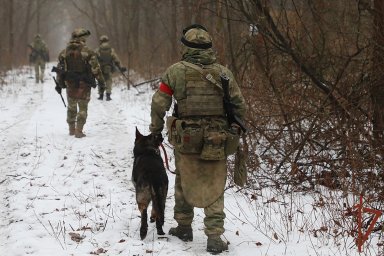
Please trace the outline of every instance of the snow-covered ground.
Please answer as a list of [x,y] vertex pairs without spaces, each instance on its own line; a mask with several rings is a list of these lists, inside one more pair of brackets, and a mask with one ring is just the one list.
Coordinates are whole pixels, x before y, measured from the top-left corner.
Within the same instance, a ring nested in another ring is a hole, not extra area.
[[[66,110],[54,88],[54,83],[47,67],[45,84],[35,84],[32,72],[27,68],[13,72],[5,79],[9,83],[0,88],[0,188],[2,201],[0,208],[0,255],[56,255],[166,255],[170,256],[189,255],[211,255],[206,252],[206,237],[203,231],[203,209],[195,209],[194,228],[194,241],[186,243],[167,235],[159,237],[154,224],[150,224],[147,237],[142,241],[139,236],[140,216],[136,205],[134,189],[130,179],[133,160],[132,155],[135,127],[145,134],[149,132],[150,101],[153,92],[147,84],[140,87],[145,93],[138,94],[136,89],[126,90],[124,84],[118,84],[113,88],[112,101],[97,101],[97,91],[92,89],[92,97],[89,107],[87,123],[84,130],[87,137],[80,139],[69,136],[66,121]],[[237,187],[229,187],[225,192],[226,215],[224,239],[229,240],[229,251],[222,254],[243,256],[268,255],[359,255],[351,236],[338,239],[339,246],[329,237],[314,238],[306,229],[300,231],[297,227],[309,222],[307,218],[294,219],[295,224],[292,228],[283,225],[282,215],[286,210],[294,212],[309,212],[308,216],[316,218],[313,202],[302,195],[299,203],[287,206],[280,201],[294,203],[296,198],[286,198],[282,195],[270,195],[270,202],[256,196],[239,193]],[[165,232],[177,224],[173,218],[174,195],[174,175],[168,172],[170,185],[166,206]],[[377,244],[369,243],[365,255],[378,255]],[[167,147],[171,169],[174,169],[172,149]],[[263,192],[264,198],[269,196]]]

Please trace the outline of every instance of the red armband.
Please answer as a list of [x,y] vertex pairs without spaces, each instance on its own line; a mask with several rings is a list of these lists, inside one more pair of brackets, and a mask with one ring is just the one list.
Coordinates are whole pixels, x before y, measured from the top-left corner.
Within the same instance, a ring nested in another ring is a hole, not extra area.
[[159,87],[159,91],[163,92],[170,96],[174,95],[173,94],[173,90],[166,84],[162,82],[161,82]]

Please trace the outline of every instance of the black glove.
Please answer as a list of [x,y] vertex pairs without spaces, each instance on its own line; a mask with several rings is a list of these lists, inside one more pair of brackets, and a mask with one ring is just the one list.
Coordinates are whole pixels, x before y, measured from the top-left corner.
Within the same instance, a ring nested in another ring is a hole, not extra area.
[[127,68],[125,67],[121,67],[119,68],[122,73],[123,71],[123,73],[127,71]]
[[[99,82],[98,85],[101,90],[104,90],[105,88],[105,83],[103,82]],[[92,88],[96,88],[96,83],[95,86]]]
[[153,133],[151,134],[154,144],[154,145],[158,147],[163,142],[163,138],[161,133]]
[[59,95],[60,93],[61,95],[62,89],[60,86],[56,85],[55,89]]

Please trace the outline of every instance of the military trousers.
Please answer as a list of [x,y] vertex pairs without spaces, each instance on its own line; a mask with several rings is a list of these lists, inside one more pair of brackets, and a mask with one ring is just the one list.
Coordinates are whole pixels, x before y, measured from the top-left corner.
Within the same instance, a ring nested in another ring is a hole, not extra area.
[[77,125],[75,126],[78,127],[82,128],[86,122],[87,116],[89,99],[76,99],[71,97],[67,97],[67,104],[68,102],[67,111],[67,122],[69,126]]
[[105,88],[100,88],[99,86],[99,94],[103,94],[104,92],[108,94],[111,94],[112,90],[112,72],[103,72],[103,76],[105,81]]
[[36,82],[43,81],[44,77],[45,67],[45,61],[39,58],[39,59],[36,60],[34,64],[35,72],[35,78]]
[[[175,151],[176,170],[175,187],[175,195],[174,218],[179,225],[191,225],[194,217],[194,206],[190,205],[184,195],[181,181],[182,175],[179,174],[184,170],[180,170],[180,164],[184,159],[184,155]],[[204,231],[207,236],[216,235],[220,235],[224,233],[224,221],[225,217],[224,208],[224,190],[223,192],[216,201],[204,208],[204,215],[205,213],[204,222]],[[193,179],[189,182],[195,182]],[[194,185],[199,186],[199,183]]]

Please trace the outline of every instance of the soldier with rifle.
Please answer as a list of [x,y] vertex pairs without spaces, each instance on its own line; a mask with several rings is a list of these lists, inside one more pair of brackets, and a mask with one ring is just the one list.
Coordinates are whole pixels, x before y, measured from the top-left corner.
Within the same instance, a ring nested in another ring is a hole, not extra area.
[[91,87],[96,88],[96,79],[100,87],[104,88],[105,82],[95,52],[86,46],[86,38],[90,35],[90,31],[83,28],[79,28],[72,31],[71,39],[66,48],[59,54],[58,60],[58,65],[51,70],[56,73],[56,85],[55,89],[60,95],[63,88],[66,88],[67,92],[67,100],[68,104],[67,111],[67,121],[69,128],[69,135],[73,135],[77,138],[81,138],[86,136],[83,131],[83,128],[87,120],[88,106],[90,99],[91,91]]
[[[207,236],[207,251],[216,254],[228,250],[228,244],[222,240],[221,236],[224,232],[224,191],[227,174],[227,156],[235,153],[238,146],[240,133],[246,130],[242,122],[245,112],[245,102],[239,87],[231,71],[224,66],[217,63],[215,54],[212,48],[212,39],[206,28],[197,23],[184,29],[182,39],[182,60],[170,66],[165,72],[161,79],[159,88],[152,98],[150,130],[153,138],[158,141],[162,141],[162,131],[164,127],[164,116],[175,100],[176,104],[173,116],[167,118],[166,124],[168,132],[168,140],[174,147],[176,169],[174,218],[178,225],[170,229],[169,234],[187,242],[193,241],[192,223],[194,215],[194,207],[204,208],[205,217],[204,222],[205,227],[204,231]],[[221,77],[225,80],[226,85],[222,84]],[[222,95],[226,95],[224,100]]]
[[49,60],[49,52],[46,44],[42,39],[40,34],[36,34],[32,43],[27,45],[31,51],[29,57],[29,61],[34,64],[35,70],[35,80],[37,84],[40,81],[42,84],[44,80],[44,75],[46,62],[50,61]]
[[95,51],[97,55],[98,60],[100,64],[103,75],[106,83],[106,87],[99,87],[99,100],[103,100],[105,90],[106,94],[106,100],[109,101],[113,99],[111,99],[112,87],[112,76],[116,68],[124,75],[124,72],[127,71],[127,68],[121,66],[121,63],[114,49],[109,45],[109,39],[106,35],[102,35],[99,40],[100,44],[98,48]]

